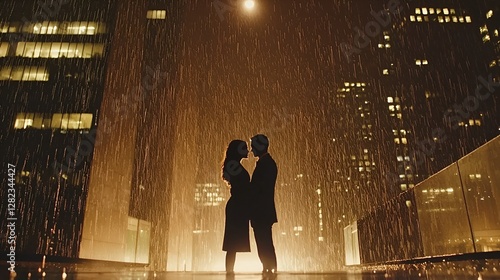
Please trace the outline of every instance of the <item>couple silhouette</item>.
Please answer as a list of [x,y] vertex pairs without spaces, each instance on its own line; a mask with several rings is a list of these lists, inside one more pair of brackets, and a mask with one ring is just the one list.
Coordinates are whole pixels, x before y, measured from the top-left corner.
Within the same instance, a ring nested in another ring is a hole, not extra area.
[[251,178],[248,172],[241,164],[241,160],[248,157],[249,150],[246,142],[242,140],[232,140],[228,146],[222,168],[222,178],[230,187],[231,196],[226,205],[225,214],[225,227],[222,251],[226,251],[226,274],[234,274],[234,266],[237,252],[250,252],[249,229],[249,223],[252,226],[257,247],[258,255],[263,267],[262,274],[276,274],[277,264],[275,250],[272,237],[272,225],[277,222],[277,218],[274,199],[275,187],[277,175],[277,165],[268,151],[269,141],[265,135],[257,134],[251,138],[251,151],[258,160]]

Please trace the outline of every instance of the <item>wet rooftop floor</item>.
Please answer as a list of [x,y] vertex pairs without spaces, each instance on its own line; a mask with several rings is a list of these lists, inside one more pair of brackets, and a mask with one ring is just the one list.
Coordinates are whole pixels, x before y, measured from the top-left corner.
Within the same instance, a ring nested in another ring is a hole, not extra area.
[[37,272],[29,274],[26,272],[20,272],[14,277],[10,277],[10,280],[23,280],[27,279],[32,280],[37,279],[50,280],[54,279],[63,280],[71,280],[75,279],[82,280],[100,279],[113,280],[211,280],[269,280],[273,279],[286,280],[365,280],[388,279],[470,279],[478,280],[493,279],[500,279],[500,274],[494,273],[480,274],[472,272],[469,273],[462,271],[455,273],[444,273],[429,275],[415,274],[400,272],[391,274],[385,273],[319,273],[289,273],[283,272],[273,275],[263,275],[259,273],[238,273],[229,276],[222,272],[199,273],[183,272],[168,272],[164,273],[142,272],[112,272],[108,273],[84,272],[76,272],[64,274],[60,273],[46,273],[45,276]]

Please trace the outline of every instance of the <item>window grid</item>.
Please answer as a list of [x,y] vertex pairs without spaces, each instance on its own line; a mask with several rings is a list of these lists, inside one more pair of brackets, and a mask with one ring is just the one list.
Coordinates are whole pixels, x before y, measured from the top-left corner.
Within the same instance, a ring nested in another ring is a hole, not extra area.
[[92,124],[93,114],[85,113],[68,113],[64,114],[60,113],[51,114],[33,113],[18,113],[14,125],[14,129],[59,129],[64,131],[67,130],[87,130],[91,128]]
[[102,57],[104,49],[104,44],[82,43],[54,42],[18,42],[15,56],[19,56],[33,58],[60,58],[64,57],[69,58],[83,58]]
[[64,22],[52,21],[44,21],[42,22],[29,22],[25,23],[17,22],[10,22],[0,23],[0,33],[15,33],[19,32],[35,34],[48,34],[71,35],[93,35],[106,33],[106,26],[104,22],[82,21]]
[[166,10],[150,10],[148,11],[147,12],[147,19],[166,19]]
[[42,66],[16,66],[12,67],[8,66],[9,67],[4,67],[0,68],[0,80],[25,81],[48,81],[49,77],[48,71],[47,71],[46,67]]

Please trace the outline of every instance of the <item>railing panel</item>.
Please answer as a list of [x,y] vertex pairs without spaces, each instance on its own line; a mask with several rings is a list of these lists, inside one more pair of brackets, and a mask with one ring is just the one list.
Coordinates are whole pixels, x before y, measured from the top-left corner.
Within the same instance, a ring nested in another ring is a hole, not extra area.
[[461,176],[464,187],[465,198],[477,252],[500,251],[500,139],[490,142],[458,161]]
[[474,249],[464,201],[460,178],[457,164],[453,164],[416,186],[415,191],[419,223],[424,251],[424,256],[437,256],[442,255],[474,252]]
[[377,263],[395,260],[401,260],[410,259],[423,256],[421,241],[419,233],[416,204],[413,190],[409,190],[390,201],[382,207],[377,209],[361,219],[357,221],[360,259],[362,264],[371,263]]

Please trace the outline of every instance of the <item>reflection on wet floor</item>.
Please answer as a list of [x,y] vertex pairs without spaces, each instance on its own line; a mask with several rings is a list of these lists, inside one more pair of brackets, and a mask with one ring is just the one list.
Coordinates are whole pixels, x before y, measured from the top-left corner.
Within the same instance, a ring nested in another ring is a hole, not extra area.
[[81,272],[64,274],[60,273],[47,273],[44,277],[39,273],[19,272],[16,277],[11,277],[10,280],[33,280],[37,279],[46,280],[88,280],[95,279],[118,280],[209,280],[367,280],[390,279],[440,279],[475,280],[500,279],[500,275],[495,274],[483,275],[472,273],[468,274],[464,272],[457,274],[423,275],[411,275],[404,273],[400,273],[391,275],[382,273],[364,274],[330,273],[303,274],[295,273],[279,273],[276,275],[262,275],[259,273],[244,273],[232,275],[227,275],[224,273],[195,273],[183,272],[185,273],[175,272],[158,273],[150,272],[130,272],[90,273]]

